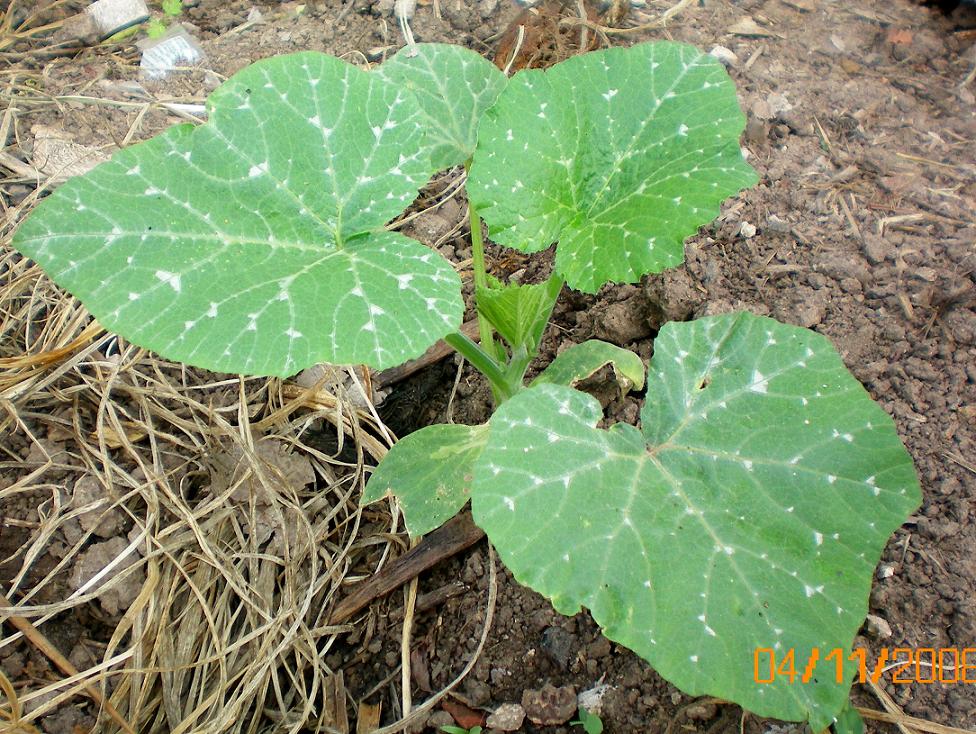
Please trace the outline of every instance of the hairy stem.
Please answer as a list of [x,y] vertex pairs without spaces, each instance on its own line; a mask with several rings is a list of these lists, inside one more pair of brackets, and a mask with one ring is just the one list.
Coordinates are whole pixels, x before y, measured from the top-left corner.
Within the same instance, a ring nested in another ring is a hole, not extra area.
[[[472,259],[476,292],[476,299],[478,289],[483,289],[488,287],[484,242],[482,235],[482,223],[476,209],[469,200],[469,214],[472,248]],[[480,340],[482,347],[487,354],[497,361],[498,355],[491,325],[479,312],[478,319]]]

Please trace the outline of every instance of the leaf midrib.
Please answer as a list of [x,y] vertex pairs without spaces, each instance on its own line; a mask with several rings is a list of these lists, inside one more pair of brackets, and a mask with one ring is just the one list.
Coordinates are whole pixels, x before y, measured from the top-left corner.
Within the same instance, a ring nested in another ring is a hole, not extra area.
[[676,75],[667,90],[658,97],[661,101],[652,114],[646,117],[625,148],[617,158],[605,180],[602,187],[593,197],[592,203],[587,212],[588,216],[592,215],[593,211],[597,208],[606,192],[610,190],[613,179],[618,175],[621,163],[632,155],[634,149],[647,127],[657,119],[657,113],[665,100],[667,93],[671,93],[697,63],[703,54],[699,54],[680,73]]
[[[697,508],[683,491],[680,484],[656,456],[648,455],[647,460],[652,462],[660,473],[689,508]],[[753,594],[755,590],[749,582],[749,578],[743,571],[733,556],[727,556],[726,561],[741,583],[749,592],[746,603],[754,609],[758,609],[759,605],[754,601],[757,597]],[[810,698],[799,695],[803,687],[787,686],[786,690],[801,710],[808,711],[811,703]],[[728,545],[720,541],[710,525],[705,520],[703,512],[696,512],[692,516],[717,545],[723,546]],[[770,631],[774,633],[774,624],[767,613],[760,616],[765,622]]]
[[[328,255],[337,254],[343,250],[333,243],[331,252],[328,244],[316,244],[293,240],[274,240],[232,236],[219,236],[202,234],[153,230],[146,240],[158,238],[177,240],[204,241],[218,241],[227,246],[235,245],[256,246],[274,249],[292,249],[304,252],[313,252],[318,255]],[[121,233],[117,235],[108,235],[103,231],[100,232],[76,232],[56,234],[47,234],[26,239],[22,242],[48,242],[61,239],[71,240],[83,237],[101,239],[113,238],[117,240],[127,238],[134,238],[141,244],[146,244],[141,239],[145,233]],[[361,234],[372,234],[368,232]]]

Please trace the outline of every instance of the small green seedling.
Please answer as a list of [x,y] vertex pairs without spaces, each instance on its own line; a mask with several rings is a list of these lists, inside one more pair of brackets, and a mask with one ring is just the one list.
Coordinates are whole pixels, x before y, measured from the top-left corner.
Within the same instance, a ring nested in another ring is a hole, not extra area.
[[468,729],[456,726],[446,725],[441,726],[441,731],[446,732],[446,734],[481,734],[482,730],[482,726],[474,726]]
[[[690,45],[662,42],[584,54],[543,70],[520,71],[509,79],[472,51],[438,44],[411,46],[370,73],[322,53],[302,53],[259,61],[228,80],[209,98],[207,124],[177,126],[58,188],[20,228],[13,243],[82,301],[105,327],[168,357],[218,371],[288,376],[320,361],[388,368],[417,356],[442,337],[488,378],[498,407],[486,425],[431,425],[398,442],[370,478],[362,502],[396,496],[412,536],[428,533],[471,502],[472,512],[516,578],[549,598],[559,612],[571,615],[586,607],[608,637],[632,649],[686,693],[729,699],[762,716],[809,722],[819,732],[844,711],[851,682],[825,664],[785,677],[760,665],[791,650],[804,659],[849,649],[866,613],[873,570],[889,536],[921,501],[915,471],[888,415],[871,400],[824,336],[744,312],[666,324],[656,337],[651,363],[619,347],[594,340],[567,349],[528,383],[525,378],[563,285],[592,294],[609,282],[632,282],[681,263],[684,239],[715,217],[724,199],[758,180],[738,148],[745,121],[723,65]],[[427,246],[387,228],[437,170],[459,165],[467,170],[480,345],[458,331],[465,310],[454,266]],[[542,283],[511,286],[488,277],[481,221],[496,243],[532,254],[556,244],[553,275]],[[609,364],[623,390],[646,391],[639,424],[600,428],[601,406],[574,385]]]
[[164,35],[169,27],[181,14],[183,10],[182,0],[162,0],[161,8],[163,12],[163,18],[155,18],[149,21],[146,25],[146,32],[148,37],[152,39],[158,38]]
[[582,706],[579,710],[579,719],[569,723],[572,725],[582,726],[585,734],[602,734],[604,728],[603,723],[600,717],[590,712]]
[[834,734],[864,734],[865,729],[863,720],[857,709],[848,701],[835,718],[832,726]]

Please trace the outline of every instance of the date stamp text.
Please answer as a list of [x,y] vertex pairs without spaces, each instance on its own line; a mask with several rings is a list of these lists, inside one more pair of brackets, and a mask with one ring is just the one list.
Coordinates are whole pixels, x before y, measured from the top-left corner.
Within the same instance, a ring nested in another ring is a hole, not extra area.
[[898,684],[933,684],[976,683],[976,647],[958,648],[922,648],[904,647],[882,648],[876,661],[868,662],[866,649],[858,648],[850,652],[835,647],[824,654],[818,647],[804,653],[791,648],[783,651],[762,647],[755,649],[753,657],[754,683],[766,684],[784,680],[789,683],[808,683],[822,675],[830,675],[839,684],[850,680],[853,673],[855,682],[864,683],[868,681],[877,683],[883,674],[890,673],[890,682]]

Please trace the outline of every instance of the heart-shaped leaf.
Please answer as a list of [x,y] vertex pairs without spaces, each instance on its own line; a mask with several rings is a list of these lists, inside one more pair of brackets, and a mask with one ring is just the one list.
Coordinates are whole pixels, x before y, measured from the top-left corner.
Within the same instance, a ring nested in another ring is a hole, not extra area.
[[61,187],[21,226],[12,245],[37,261],[58,284],[77,295],[104,326],[165,356],[211,369],[256,374],[290,375],[316,362],[365,363],[381,369],[417,356],[460,323],[463,308],[457,275],[446,261],[426,247],[399,234],[384,231],[384,224],[403,210],[434,170],[424,146],[424,123],[415,98],[388,81],[324,54],[302,53],[260,61],[240,72],[210,95],[208,124],[172,128],[161,136],[117,153],[111,161]]
[[437,528],[457,514],[469,499],[474,464],[483,449],[488,437],[488,425],[472,426],[453,424],[443,424],[424,427],[398,441],[380,463],[370,478],[361,501],[364,505],[395,495],[403,512],[407,529],[411,537],[419,537]]
[[569,615],[586,606],[608,635],[646,658],[663,676],[691,695],[708,694],[731,700],[760,715],[811,722],[814,732],[824,729],[845,704],[850,680],[836,681],[833,663],[823,664],[803,682],[781,676],[766,684],[755,681],[753,667],[755,649],[794,650],[797,661],[848,649],[865,616],[873,569],[889,536],[921,500],[911,459],[900,443],[891,420],[852,377],[827,339],[812,332],[745,313],[667,324],[656,339],[641,430],[620,423],[605,431],[594,428],[602,416],[599,404],[588,395],[555,384],[528,388],[502,405],[492,419],[489,441],[477,463],[472,494],[473,514],[517,579],[551,598],[557,610]]
[[475,52],[460,46],[445,44],[416,44],[403,49],[379,67],[378,73],[416,95],[428,130],[428,140],[432,147],[430,157],[437,168],[447,168],[465,163],[471,156],[476,146],[478,125],[484,111],[492,105],[508,80],[497,67]]
[[608,281],[636,282],[643,274],[660,271],[683,261],[683,240],[718,214],[721,200],[757,181],[755,173],[742,157],[738,141],[745,121],[726,71],[716,59],[693,47],[668,41],[578,55],[545,71],[522,70],[513,77],[483,119],[468,182],[468,194],[498,243],[527,252],[542,250],[558,239],[556,270],[574,288],[592,293]]

